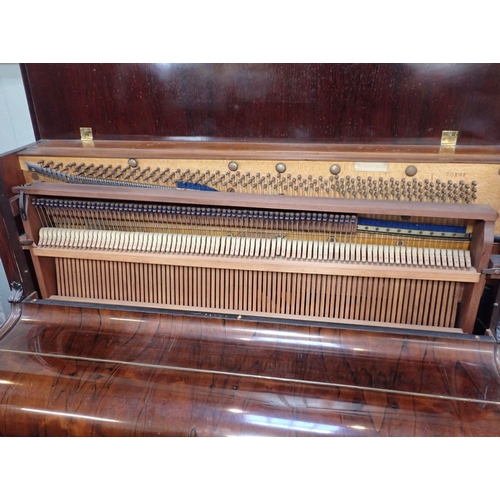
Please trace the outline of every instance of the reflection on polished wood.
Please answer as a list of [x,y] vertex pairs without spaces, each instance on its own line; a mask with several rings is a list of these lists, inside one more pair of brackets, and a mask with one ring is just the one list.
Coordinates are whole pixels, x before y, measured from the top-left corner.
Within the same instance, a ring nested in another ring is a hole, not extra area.
[[500,68],[497,64],[175,64],[27,64],[23,66],[29,89],[28,99],[32,107],[37,139],[78,139],[81,126],[92,126],[95,140],[116,138],[123,139],[127,136],[164,137],[267,139],[280,139],[301,142],[344,142],[419,143],[438,144],[442,130],[459,130],[459,144],[498,144],[500,140],[500,102],[494,98],[499,92]]
[[215,436],[273,435],[294,436],[333,435],[356,436],[418,436],[439,435],[490,436],[500,434],[500,378],[498,372],[497,346],[492,338],[391,330],[339,328],[318,323],[272,323],[264,320],[212,317],[208,314],[182,315],[164,312],[83,307],[31,302],[22,305],[23,313],[17,326],[0,337],[0,434],[24,436],[53,435],[87,436],[140,435]]
[[[500,436],[500,386],[498,341],[481,305],[495,232],[500,234],[500,99],[500,64],[433,65],[397,64],[207,64],[197,65],[29,64],[21,66],[38,143],[0,158],[0,253],[9,280],[25,294],[0,332],[0,436]],[[442,130],[458,130],[457,148],[440,148]],[[80,141],[80,127],[92,127],[95,141]]]

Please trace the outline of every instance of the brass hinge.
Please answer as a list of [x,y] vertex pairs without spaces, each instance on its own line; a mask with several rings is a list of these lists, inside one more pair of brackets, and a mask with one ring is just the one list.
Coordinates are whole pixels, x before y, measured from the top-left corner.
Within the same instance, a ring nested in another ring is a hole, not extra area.
[[444,148],[455,148],[457,144],[458,131],[443,130],[442,132],[441,141],[441,147]]
[[80,131],[81,141],[93,141],[93,135],[92,128],[90,127],[80,127]]

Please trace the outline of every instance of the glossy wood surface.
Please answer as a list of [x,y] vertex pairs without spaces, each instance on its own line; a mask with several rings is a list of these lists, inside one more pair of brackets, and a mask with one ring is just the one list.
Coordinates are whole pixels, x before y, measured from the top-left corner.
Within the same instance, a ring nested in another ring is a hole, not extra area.
[[488,337],[429,336],[425,334],[337,328],[319,325],[275,324],[262,320],[224,319],[207,315],[193,316],[174,315],[158,312],[84,308],[34,303],[25,304],[20,322],[0,337],[0,435],[178,435],[183,436],[256,435],[311,436],[318,435],[405,436],[444,435],[500,435],[500,380],[498,372],[497,345]]
[[25,294],[29,295],[35,290],[30,267],[27,259],[29,259],[19,245],[19,232],[23,230],[19,215],[16,220],[13,214],[10,200],[13,195],[12,188],[25,182],[19,167],[17,156],[15,152],[0,157],[0,255],[7,279],[9,284],[14,281],[20,283],[23,287]]
[[182,141],[167,138],[161,141],[151,140],[97,140],[85,142],[78,140],[44,140],[28,147],[20,153],[24,156],[41,156],[113,157],[120,158],[126,157],[200,159],[264,159],[273,160],[378,161],[470,163],[500,163],[500,146],[470,146],[459,145],[455,148],[442,148],[438,145],[426,145],[421,143],[414,145],[380,144],[375,143],[365,144],[343,144],[254,141],[237,141],[231,140],[203,141],[186,139]]
[[96,139],[121,138],[125,136],[190,137],[204,140],[213,138],[280,139],[302,142],[375,142],[439,144],[442,130],[459,130],[459,144],[500,144],[500,65],[496,64],[26,64],[23,68],[35,126],[41,139],[79,139],[79,127],[92,127]]

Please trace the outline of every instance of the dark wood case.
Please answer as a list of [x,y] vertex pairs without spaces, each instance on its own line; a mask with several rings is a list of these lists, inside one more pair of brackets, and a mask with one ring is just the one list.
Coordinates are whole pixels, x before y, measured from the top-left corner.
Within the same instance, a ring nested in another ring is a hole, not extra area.
[[[466,334],[438,329],[288,318],[277,319],[255,314],[212,313],[157,306],[127,305],[42,298],[36,259],[30,257],[15,187],[33,180],[20,166],[20,157],[65,156],[116,158],[140,157],[197,160],[302,161],[375,162],[442,170],[451,179],[478,181],[487,219],[500,204],[497,188],[500,167],[500,64],[22,64],[22,70],[37,143],[0,157],[1,257],[10,283],[19,290],[7,323],[0,329],[0,435],[9,436],[331,436],[500,436],[500,386],[498,340],[492,315],[496,284],[484,274],[477,281],[486,290],[475,331]],[[476,231],[487,241],[476,260],[486,272],[493,242],[493,218]],[[441,148],[442,130],[459,131],[457,148]],[[92,127],[94,142],[80,142],[80,127]],[[479,302],[480,294],[470,288],[462,300]],[[306,204],[297,198],[297,209]]]

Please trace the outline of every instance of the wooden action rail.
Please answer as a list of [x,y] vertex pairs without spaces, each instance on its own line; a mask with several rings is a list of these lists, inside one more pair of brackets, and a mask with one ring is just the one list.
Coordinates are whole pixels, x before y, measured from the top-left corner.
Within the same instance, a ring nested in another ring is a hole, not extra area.
[[312,211],[332,213],[372,213],[377,215],[427,217],[439,219],[454,219],[477,220],[488,222],[495,222],[498,214],[490,207],[481,205],[439,204],[420,202],[345,199],[301,198],[300,202],[295,198],[276,195],[257,195],[242,193],[236,195],[232,193],[206,192],[191,190],[153,190],[137,187],[101,186],[97,185],[87,186],[52,183],[36,182],[31,184],[14,188],[15,193],[23,192],[27,195],[36,195],[104,200],[115,200],[150,203],[154,202],[192,205],[249,208],[264,208],[268,209]]
[[[479,205],[446,205],[446,212],[439,205],[428,203],[367,200],[306,198],[297,208],[296,200],[280,196],[162,190],[139,188],[93,186],[89,187],[48,183],[37,183],[18,188],[27,236],[35,243],[31,251],[43,298],[62,296],[156,304],[177,305],[195,308],[220,308],[234,311],[281,314],[297,314],[307,317],[336,317],[344,319],[415,324],[432,327],[458,327],[465,332],[471,332],[486,279],[480,272],[487,266],[493,241],[493,230],[496,214],[491,208]],[[173,253],[65,248],[38,245],[40,229],[44,226],[29,198],[38,196],[79,199],[125,201],[259,209],[296,210],[329,213],[355,213],[472,221],[473,227],[470,243],[470,269],[436,269],[423,265],[390,265],[355,262],[277,259]]]

